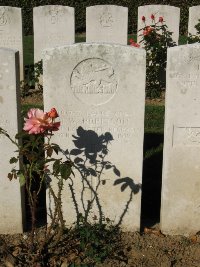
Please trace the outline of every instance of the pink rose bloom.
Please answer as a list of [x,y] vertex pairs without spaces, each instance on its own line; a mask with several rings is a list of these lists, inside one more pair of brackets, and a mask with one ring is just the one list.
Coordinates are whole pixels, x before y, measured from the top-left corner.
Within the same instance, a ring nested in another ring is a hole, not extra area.
[[27,114],[28,118],[25,118],[25,122],[23,130],[28,132],[30,134],[38,134],[43,133],[48,130],[53,131],[59,130],[60,122],[53,122],[51,117],[50,119],[49,115],[48,117],[48,113],[44,113],[42,110],[33,108],[29,110]]

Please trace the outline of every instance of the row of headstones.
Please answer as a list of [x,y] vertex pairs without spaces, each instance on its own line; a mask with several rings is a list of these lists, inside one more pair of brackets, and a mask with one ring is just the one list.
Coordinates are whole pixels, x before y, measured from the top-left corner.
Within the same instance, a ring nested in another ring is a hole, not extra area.
[[[99,184],[97,193],[104,216],[108,217],[116,223],[121,222],[124,230],[132,231],[139,230],[140,226],[144,123],[145,95],[145,50],[132,47],[114,44],[88,44],[69,45],[46,50],[44,54],[44,107],[46,111],[53,107],[57,108],[61,122],[61,128],[55,135],[52,141],[60,145],[64,152],[67,148],[71,153],[71,157],[77,163],[82,163],[91,170],[97,160],[102,160],[102,155],[106,156],[103,160],[107,167],[101,170],[100,185],[97,176],[91,176],[89,180],[94,188]],[[167,72],[166,106],[164,140],[162,194],[161,217],[161,230],[167,234],[180,234],[187,235],[196,233],[200,228],[200,148],[200,44],[173,47],[168,49]],[[0,135],[0,233],[14,233],[23,231],[24,200],[18,180],[9,181],[7,175],[11,167],[8,162],[16,148],[4,137]],[[0,49],[0,127],[5,128],[12,137],[20,129],[19,104],[19,96],[18,53],[8,49]],[[84,213],[82,205],[91,200],[91,191],[83,188],[80,173],[76,172],[72,180],[77,199],[76,203],[80,213]],[[62,198],[64,217],[68,225],[75,221],[76,215],[70,190],[66,181]],[[47,196],[47,213],[52,209],[51,205],[52,201]],[[92,216],[98,216],[99,210],[94,205]],[[52,179],[52,185],[55,190],[57,183],[56,179]],[[105,153],[105,144],[108,144],[108,151]]]
[[[41,60],[43,49],[69,44],[73,44],[75,41],[74,8],[66,6],[51,5],[47,6],[34,7],[33,11],[34,37],[34,61],[37,62]],[[109,5],[99,5],[86,8],[86,42],[105,42],[123,44],[127,44],[128,18],[128,8],[119,6]],[[6,47],[19,50],[20,54],[20,79],[23,80],[23,42],[21,9],[19,8],[4,6],[0,6],[0,47]],[[138,8],[138,30],[145,26],[140,18],[145,15],[147,24],[151,23],[150,15],[155,14],[157,20],[159,16],[163,16],[165,21],[169,28],[169,30],[173,32],[173,39],[178,45],[179,31],[180,9],[176,7],[165,5],[147,5]],[[189,8],[189,22],[188,31],[191,33],[195,33],[195,27],[200,17],[200,6],[195,6]],[[137,40],[140,40],[139,35]]]

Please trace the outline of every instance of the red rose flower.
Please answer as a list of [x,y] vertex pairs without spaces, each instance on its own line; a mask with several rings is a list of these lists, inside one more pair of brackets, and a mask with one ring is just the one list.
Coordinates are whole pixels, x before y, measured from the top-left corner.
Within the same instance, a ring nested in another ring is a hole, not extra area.
[[155,17],[152,13],[151,15],[151,19],[154,20],[155,18]]

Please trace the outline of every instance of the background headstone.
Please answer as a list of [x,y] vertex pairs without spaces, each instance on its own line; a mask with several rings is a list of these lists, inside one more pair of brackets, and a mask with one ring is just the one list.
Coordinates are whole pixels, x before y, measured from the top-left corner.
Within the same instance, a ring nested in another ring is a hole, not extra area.
[[[0,191],[0,234],[15,233],[19,233],[23,231],[23,227],[22,204],[21,199],[22,199],[19,181],[14,179],[10,181],[7,176],[11,170],[12,166],[9,162],[10,158],[14,156],[18,156],[14,152],[17,148],[7,138],[0,134],[0,184],[1,182]],[[1,48],[0,51],[0,127],[7,131],[9,135],[13,138],[20,128],[19,123],[21,119],[19,105],[20,101],[19,78],[19,53],[13,50]]]
[[198,34],[197,33],[197,30],[195,29],[195,25],[199,23],[200,15],[200,5],[198,6],[194,6],[189,8],[189,14],[188,29],[188,33],[190,33],[194,35]]
[[19,51],[20,57],[20,80],[24,80],[23,59],[23,38],[22,21],[21,8],[12,7],[6,6],[0,6],[0,47],[15,49]]
[[180,46],[168,49],[167,72],[166,107],[164,141],[163,170],[162,195],[161,220],[161,228],[163,233],[170,234],[176,234],[187,235],[196,233],[200,228],[200,196],[199,192],[200,186],[200,92],[199,88],[200,80],[200,44],[188,45]]
[[126,7],[111,5],[97,5],[95,6],[91,6],[86,8],[86,42],[103,42],[121,44],[127,45],[128,21],[128,8]]
[[[144,27],[145,25],[142,20],[142,16],[145,16],[146,20],[146,25],[150,25],[152,22],[151,18],[151,14],[155,15],[155,20],[158,21],[158,20],[161,15],[164,19],[164,23],[168,26],[169,31],[173,32],[172,39],[178,44],[179,37],[179,33],[180,13],[180,8],[174,7],[175,6],[163,5],[145,5],[147,6],[142,6],[138,7],[138,31]],[[141,36],[139,36],[142,32],[141,30],[138,34],[138,39],[137,43],[141,40]]]
[[44,49],[51,48],[68,44],[73,44],[75,40],[75,31],[74,12],[74,8],[72,7],[57,5],[49,5],[36,7],[33,10],[34,37],[34,62],[36,63],[42,59],[42,52]]
[[[89,177],[93,186],[98,185],[98,179],[95,175],[93,164],[101,151],[105,158],[98,157],[99,160],[109,161],[101,174],[101,181],[98,192],[99,197],[105,217],[108,217],[116,223],[123,218],[122,225],[125,230],[140,230],[140,216],[141,194],[140,188],[142,173],[143,149],[144,117],[145,85],[145,51],[128,46],[99,44],[78,44],[45,51],[44,60],[44,106],[46,111],[55,106],[60,115],[61,123],[61,129],[55,135],[52,141],[57,143],[65,150],[71,151],[71,159],[77,163],[84,172],[84,166],[91,167]],[[63,194],[63,204],[64,218],[69,225],[76,220],[76,214],[69,188],[66,184]],[[75,176],[69,183],[73,182],[75,189],[75,195],[78,199],[77,203],[81,210],[82,203],[81,196],[82,184],[80,175],[74,168]],[[107,153],[103,146],[103,140],[102,133],[106,139],[110,139]],[[84,196],[88,201],[91,197],[91,192],[86,185]],[[94,207],[92,215],[98,217],[98,210]],[[52,184],[55,190],[57,183],[54,178]],[[47,202],[48,209],[52,207],[49,198]]]

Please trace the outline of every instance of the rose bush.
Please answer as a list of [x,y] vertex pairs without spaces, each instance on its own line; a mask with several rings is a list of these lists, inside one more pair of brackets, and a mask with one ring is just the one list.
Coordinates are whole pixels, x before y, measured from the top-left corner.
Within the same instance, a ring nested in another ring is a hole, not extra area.
[[[11,180],[18,177],[22,187],[25,187],[31,214],[31,236],[29,242],[27,241],[29,245],[29,252],[32,256],[37,249],[37,257],[42,258],[42,251],[48,247],[49,243],[55,238],[59,243],[59,237],[61,237],[65,226],[62,214],[62,208],[61,193],[64,185],[63,181],[68,179],[72,173],[72,162],[69,160],[64,160],[61,158],[56,158],[52,157],[54,151],[57,155],[60,149],[58,145],[50,143],[54,131],[58,131],[60,126],[60,122],[56,121],[59,116],[56,109],[52,108],[49,112],[45,112],[42,110],[33,108],[28,111],[27,116],[24,120],[25,120],[23,131],[15,136],[16,140],[13,140],[10,136],[4,129],[0,128],[0,134],[2,134],[9,138],[13,144],[17,145],[17,156],[11,158],[10,163],[13,164],[19,162],[19,170],[15,165],[7,176]],[[48,186],[50,195],[54,201],[54,211],[51,216],[52,221],[46,233],[45,239],[41,242],[38,241],[36,233],[36,219],[37,210],[40,205],[39,200],[39,196],[44,186]],[[53,179],[57,179],[58,189],[56,194],[48,181],[49,177]],[[49,164],[51,164],[51,169],[47,168]],[[22,139],[22,142],[18,142],[19,139]],[[53,235],[52,233],[52,229],[54,229]]]
[[189,32],[188,38],[188,42],[189,44],[196,43],[200,43],[200,20],[199,18],[197,25],[196,23],[195,28],[197,32],[195,35],[194,35],[190,33]]
[[[17,156],[10,159],[10,164],[15,164],[8,176],[10,181],[18,178],[22,187],[26,189],[27,199],[31,217],[31,231],[17,248],[20,252],[14,256],[21,266],[55,266],[56,261],[63,263],[69,262],[69,266],[79,266],[80,261],[89,266],[94,266],[95,262],[103,262],[110,254],[114,254],[120,239],[120,230],[119,225],[125,213],[123,212],[117,225],[113,225],[112,221],[104,215],[98,193],[99,187],[105,184],[106,182],[102,175],[105,171],[113,169],[113,173],[119,178],[120,172],[115,165],[105,159],[109,151],[108,146],[113,139],[109,132],[99,135],[91,130],[85,130],[79,126],[77,130],[77,136],[72,135],[74,144],[76,148],[69,151],[65,148],[61,148],[56,144],[51,142],[51,138],[60,127],[59,115],[56,109],[52,108],[49,112],[34,108],[29,110],[24,121],[23,131],[15,136],[16,140],[12,139],[4,129],[0,128],[0,133],[9,138],[11,142],[17,146]],[[64,185],[69,187],[77,218],[72,227],[67,228],[63,215],[62,206],[63,197],[62,196]],[[49,222],[42,231],[37,226],[37,211],[40,206],[40,193],[44,193],[47,187],[50,206],[48,210]],[[77,193],[74,186],[75,178],[72,169],[74,169],[81,179],[82,190]],[[91,199],[84,198],[84,192],[87,187],[91,192]],[[125,182],[127,177],[123,179],[117,179],[114,184],[115,186]],[[11,258],[13,249],[9,251],[6,246],[6,252]],[[140,188],[136,185],[138,190],[130,194],[136,194]],[[93,206],[97,207],[96,213],[94,214]],[[96,180],[94,187],[91,177]],[[90,144],[91,140],[96,144],[94,146]],[[78,200],[81,194],[81,204]],[[127,209],[129,205],[129,199],[126,205]],[[24,142],[17,142],[20,138]],[[51,180],[55,186],[51,186]],[[60,252],[64,253],[65,258]]]
[[[144,24],[144,27],[140,29],[138,33],[141,38],[140,44],[136,46],[143,46],[146,51],[146,97],[153,98],[160,97],[162,93],[165,89],[165,78],[167,55],[167,47],[171,47],[176,45],[172,38],[172,32],[169,31],[167,25],[166,25],[163,17],[155,18],[157,17],[152,13],[150,17],[152,21],[151,25],[147,25],[145,15],[141,19]],[[130,41],[130,45],[137,47],[131,43]]]

